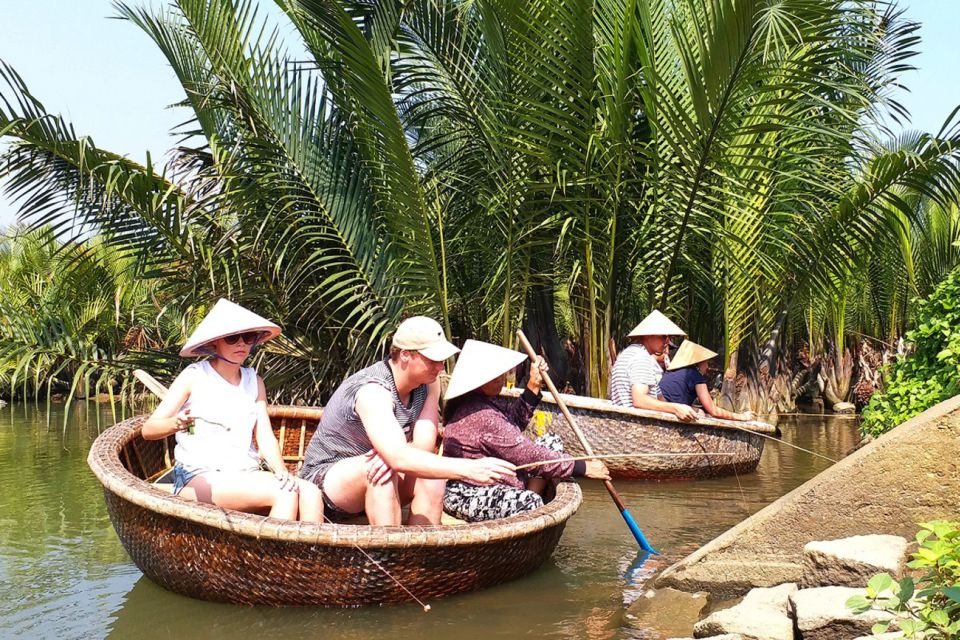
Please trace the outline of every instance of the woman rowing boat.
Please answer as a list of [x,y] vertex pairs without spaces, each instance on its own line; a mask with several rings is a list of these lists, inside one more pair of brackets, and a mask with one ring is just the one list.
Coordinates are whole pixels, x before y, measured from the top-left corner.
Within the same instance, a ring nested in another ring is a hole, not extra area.
[[541,373],[547,366],[541,357],[531,368],[530,377],[525,392],[503,411],[491,399],[497,396],[503,388],[507,374],[527,357],[516,351],[474,340],[467,340],[460,355],[445,395],[445,426],[443,440],[443,456],[473,458],[496,457],[518,465],[547,460],[556,462],[538,465],[535,478],[523,473],[488,486],[479,486],[461,481],[448,481],[444,498],[444,509],[448,514],[472,522],[506,517],[543,506],[542,494],[549,480],[581,476],[598,479],[609,479],[609,473],[604,463],[598,460],[578,461],[546,445],[546,441],[560,442],[556,435],[534,443],[522,435],[540,399]]

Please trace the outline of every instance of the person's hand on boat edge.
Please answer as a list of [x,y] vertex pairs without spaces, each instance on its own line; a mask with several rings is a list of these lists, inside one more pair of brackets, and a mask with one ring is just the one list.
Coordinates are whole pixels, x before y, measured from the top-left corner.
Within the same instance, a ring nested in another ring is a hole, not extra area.
[[674,415],[679,419],[683,421],[693,421],[698,418],[699,412],[691,406],[677,403],[671,403],[672,405]]
[[531,364],[529,378],[526,388],[536,395],[539,395],[542,389],[543,381],[543,373],[548,372],[549,368],[548,364],[542,356],[538,356],[535,362]]
[[393,477],[393,471],[376,451],[372,449],[365,455],[367,462],[367,479],[370,484],[374,486],[384,485],[390,482]]
[[584,476],[591,479],[602,480],[602,481],[611,480],[609,470],[602,460],[587,460]]
[[516,477],[515,465],[507,461],[497,458],[485,457],[473,459],[462,459],[466,470],[463,480],[476,485],[486,485],[495,484],[501,480],[510,477]]

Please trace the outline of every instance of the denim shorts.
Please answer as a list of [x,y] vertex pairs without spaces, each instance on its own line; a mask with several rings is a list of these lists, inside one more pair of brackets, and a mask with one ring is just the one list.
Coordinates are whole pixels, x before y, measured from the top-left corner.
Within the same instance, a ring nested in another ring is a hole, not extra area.
[[183,488],[195,477],[210,470],[203,468],[187,467],[180,463],[176,463],[174,467],[174,484],[173,495],[178,495]]
[[[179,463],[174,464],[174,484],[173,495],[178,495],[181,490],[195,477],[203,474],[222,471],[219,469],[215,469],[204,467],[191,467]],[[238,470],[244,472],[251,472],[260,470],[257,466],[252,465],[248,468]]]

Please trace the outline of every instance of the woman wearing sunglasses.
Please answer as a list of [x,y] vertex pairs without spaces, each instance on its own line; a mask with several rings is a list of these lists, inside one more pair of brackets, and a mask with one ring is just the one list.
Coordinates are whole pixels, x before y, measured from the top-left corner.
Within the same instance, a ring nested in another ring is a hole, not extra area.
[[[186,367],[174,381],[164,399],[143,425],[142,436],[147,440],[160,439],[175,433],[174,493],[184,498],[242,511],[268,511],[271,517],[317,521],[323,520],[322,492],[314,485],[298,479],[287,472],[267,414],[264,382],[253,369],[241,366],[255,346],[276,337],[281,331],[277,325],[248,310],[222,298],[198,326],[180,352],[183,357],[210,356]],[[259,470],[261,457],[275,473]],[[257,449],[252,446],[255,436]]]

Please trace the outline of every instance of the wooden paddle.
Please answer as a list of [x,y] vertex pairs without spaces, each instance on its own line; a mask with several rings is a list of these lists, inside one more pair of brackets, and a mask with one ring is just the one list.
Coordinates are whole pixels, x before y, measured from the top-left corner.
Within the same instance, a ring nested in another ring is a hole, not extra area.
[[133,370],[134,377],[138,380],[160,399],[164,399],[168,389],[158,381],[150,374],[140,369]]
[[[636,522],[620,498],[611,480],[605,480],[604,485],[638,544],[645,551],[652,554],[657,553],[647,540]],[[594,456],[592,448],[573,418],[547,372],[542,371],[541,375],[557,404],[588,456]],[[522,331],[518,329],[517,336],[532,362],[535,367],[538,356]]]

